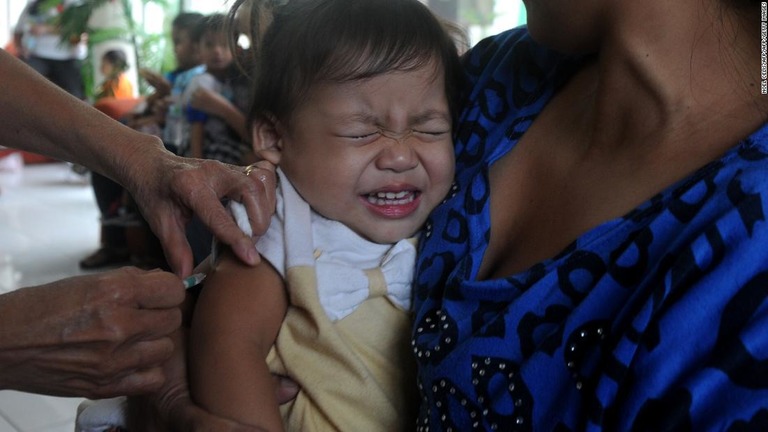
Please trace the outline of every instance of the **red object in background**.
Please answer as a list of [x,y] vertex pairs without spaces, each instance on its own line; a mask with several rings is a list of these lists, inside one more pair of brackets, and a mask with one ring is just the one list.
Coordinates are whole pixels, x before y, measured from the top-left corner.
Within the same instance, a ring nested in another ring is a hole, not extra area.
[[44,156],[33,153],[26,152],[13,149],[0,148],[0,158],[4,157],[13,153],[21,153],[25,164],[47,163],[51,162],[55,162],[55,160]]

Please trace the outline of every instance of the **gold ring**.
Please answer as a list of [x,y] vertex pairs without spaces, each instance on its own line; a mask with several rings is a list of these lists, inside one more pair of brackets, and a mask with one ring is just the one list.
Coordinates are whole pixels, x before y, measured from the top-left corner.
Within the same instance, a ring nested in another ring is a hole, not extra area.
[[259,168],[256,163],[249,165],[244,168],[244,172],[246,176],[249,176],[251,172],[257,169],[259,169]]

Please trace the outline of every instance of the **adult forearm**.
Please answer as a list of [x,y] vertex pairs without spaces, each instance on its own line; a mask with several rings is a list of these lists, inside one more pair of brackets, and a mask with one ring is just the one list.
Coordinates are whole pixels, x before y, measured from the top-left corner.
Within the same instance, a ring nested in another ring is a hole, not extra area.
[[259,167],[259,175],[246,176],[241,168],[211,160],[196,160],[179,157],[166,150],[159,138],[132,130],[66,93],[8,54],[0,51],[0,144],[81,164],[118,182],[130,192],[148,223],[161,242],[171,267],[180,275],[188,275],[191,268],[192,254],[183,230],[192,214],[197,214],[217,238],[230,245],[245,263],[255,264],[259,259],[250,236],[244,234],[221,204],[221,199],[237,200],[246,206],[253,233],[262,233],[268,225],[274,206],[274,168],[267,163]]
[[4,51],[0,51],[0,104],[0,118],[2,122],[0,129],[0,145],[46,155],[53,158],[78,163],[122,183],[128,178],[126,168],[134,166],[133,160],[148,160],[150,155],[163,156],[164,150],[159,139],[135,131],[120,124],[62,90]]

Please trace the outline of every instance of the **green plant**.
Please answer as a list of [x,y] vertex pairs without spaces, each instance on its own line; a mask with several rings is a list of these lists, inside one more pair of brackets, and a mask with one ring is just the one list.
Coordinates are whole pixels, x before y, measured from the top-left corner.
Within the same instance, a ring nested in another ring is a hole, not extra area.
[[[58,16],[58,23],[63,40],[73,40],[78,38],[83,34],[88,34],[89,48],[109,40],[123,40],[131,43],[135,49],[137,61],[137,68],[144,67],[155,70],[165,70],[168,64],[172,62],[172,53],[166,49],[168,37],[164,34],[151,34],[146,32],[141,24],[135,21],[133,10],[134,4],[140,4],[142,8],[151,3],[158,5],[162,8],[166,16],[175,11],[171,9],[178,5],[171,5],[170,0],[82,0],[78,3],[68,7]],[[93,28],[89,26],[90,20],[95,10],[111,2],[120,2],[125,20],[125,27]],[[86,91],[91,92],[94,87],[93,71],[92,67],[85,67],[84,74]],[[146,94],[149,90],[147,84],[141,81],[139,87],[139,93]],[[44,4],[58,4],[59,0],[46,0]],[[90,57],[85,64],[91,64]]]
[[495,0],[463,0],[459,2],[459,16],[463,25],[471,25],[483,27],[486,27],[492,24],[496,16],[494,12]]

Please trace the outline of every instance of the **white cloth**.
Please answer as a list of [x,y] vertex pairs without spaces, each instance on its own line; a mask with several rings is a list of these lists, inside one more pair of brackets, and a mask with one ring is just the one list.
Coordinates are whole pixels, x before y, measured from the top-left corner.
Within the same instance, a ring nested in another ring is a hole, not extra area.
[[[411,288],[415,264],[416,252],[413,240],[406,239],[394,244],[378,244],[365,239],[340,222],[327,219],[313,211],[293,187],[282,171],[278,169],[277,209],[266,234],[259,239],[256,246],[259,251],[284,278],[286,268],[297,266],[316,266],[319,300],[331,321],[338,321],[351,313],[364,301],[371,296],[384,295],[394,304],[407,311],[411,306]],[[380,268],[388,287],[386,294],[369,291],[369,273]],[[303,244],[312,248],[309,254],[298,251],[286,251],[285,244]]]
[[236,201],[230,201],[229,206],[229,210],[234,219],[236,223],[243,233],[249,237],[253,237],[253,233],[247,213],[246,209],[244,205]]
[[78,407],[75,423],[75,432],[103,432],[111,428],[116,427],[125,428],[127,399],[123,396],[110,399],[90,400],[82,401]]

